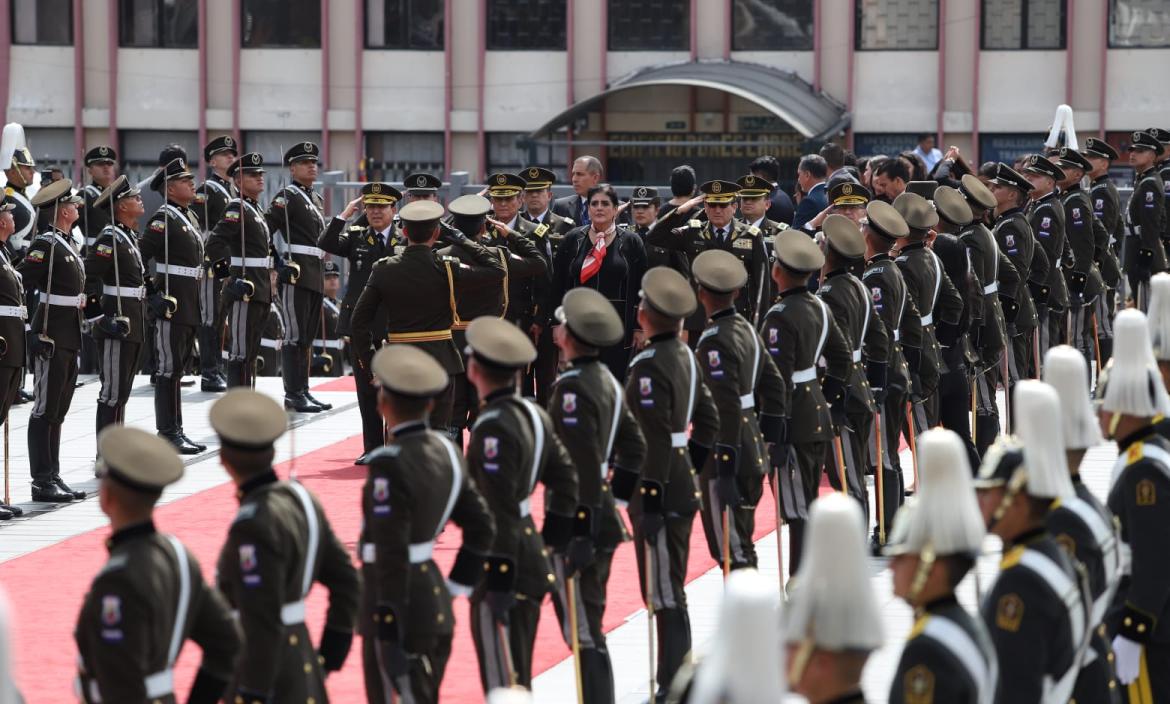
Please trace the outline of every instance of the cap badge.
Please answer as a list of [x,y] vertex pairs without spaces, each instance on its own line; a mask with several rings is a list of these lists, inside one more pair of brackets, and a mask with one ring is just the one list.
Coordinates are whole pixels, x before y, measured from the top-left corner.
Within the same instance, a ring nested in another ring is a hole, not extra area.
[[425,176],[419,176],[416,180],[416,186],[421,187],[426,186],[427,180]]
[[314,145],[310,142],[304,142],[303,148],[306,153],[314,153]]
[[261,160],[259,153],[253,153],[250,160],[253,165],[259,165]]
[[506,184],[506,177],[502,174],[497,176],[496,181],[497,185],[502,185]]
[[234,145],[234,141],[231,136],[226,136],[224,139],[224,145],[230,147]]
[[852,194],[853,190],[851,184],[844,184],[842,188],[842,193],[847,196]]
[[537,178],[539,175],[539,169],[535,167],[530,168],[528,173],[530,178]]
[[751,186],[755,186],[755,177],[750,175],[745,177],[744,181],[745,185]]
[[376,194],[381,193],[381,185],[377,183],[371,185],[371,192]]
[[720,182],[716,181],[712,185],[711,189],[713,193],[720,193],[722,190],[722,186]]
[[1034,165],[1038,163],[1039,161],[1039,156],[1037,155],[1032,155],[1029,160],[1029,165]]
[[640,198],[646,197],[647,193],[647,189],[644,187],[639,187],[636,194]]
[[101,156],[107,156],[109,152],[109,148],[105,146],[101,146],[98,151]]
[[1132,136],[1133,140],[1136,142],[1136,141],[1140,141],[1141,137],[1141,132],[1139,131],[1135,131]]

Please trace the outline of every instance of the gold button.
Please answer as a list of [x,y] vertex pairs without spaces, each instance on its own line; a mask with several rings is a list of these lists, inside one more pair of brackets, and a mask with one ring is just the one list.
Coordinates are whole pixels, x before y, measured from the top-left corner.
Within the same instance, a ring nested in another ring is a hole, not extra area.
[[306,703],[307,704],[316,704],[316,702],[315,698],[311,696],[307,698]]
[[489,562],[484,562],[483,567],[484,571],[489,571],[491,567]]
[[586,517],[586,513],[583,511],[579,511],[577,514],[577,518],[580,520],[584,520]]
[[437,595],[441,594],[441,588],[438,586],[434,586],[433,588],[433,592],[436,596]]
[[1124,625],[1128,627],[1132,625],[1132,618],[1127,616],[1124,620]]
[[1114,656],[1113,652],[1109,652],[1107,655],[1107,659],[1109,662],[1113,662],[1114,658]]
[[429,566],[424,563],[420,565],[420,572],[425,573],[429,572]]
[[682,455],[684,452],[685,451],[681,448],[677,448],[679,449],[677,451],[679,455]]
[[727,454],[723,454],[722,456],[722,460],[724,461],[728,461],[730,460],[730,456]]
[[440,613],[436,615],[436,622],[441,624],[445,622],[445,614],[441,613]]
[[236,704],[245,704],[245,702],[242,696],[236,696],[234,702]]
[[524,529],[524,533],[529,536],[533,534],[533,531],[531,527],[526,526]]
[[650,495],[653,496],[657,496],[658,492],[657,493],[657,489],[653,488],[650,491]]
[[298,644],[299,640],[296,634],[291,634],[289,638],[289,641],[290,645],[295,646]]
[[818,425],[816,429],[817,432],[820,432],[822,429],[822,427]]
[[547,574],[547,579],[549,583],[554,583],[556,582],[556,578],[554,574]]
[[694,493],[695,498],[701,498],[701,492],[697,491]]
[[500,565],[499,570],[500,573],[504,573],[508,572],[509,566],[505,563]]
[[318,664],[323,666],[325,662],[323,656],[318,655],[317,660],[318,660]]
[[1144,624],[1138,624],[1137,628],[1137,632],[1140,633],[1144,633],[1146,630],[1146,625]]
[[1116,688],[1116,681],[1111,679],[1109,682],[1109,688],[1112,689]]
[[312,670],[311,664],[306,662],[303,667],[304,671],[306,674],[311,672]]
[[393,622],[393,615],[391,614],[387,614],[384,618],[384,622],[388,624]]

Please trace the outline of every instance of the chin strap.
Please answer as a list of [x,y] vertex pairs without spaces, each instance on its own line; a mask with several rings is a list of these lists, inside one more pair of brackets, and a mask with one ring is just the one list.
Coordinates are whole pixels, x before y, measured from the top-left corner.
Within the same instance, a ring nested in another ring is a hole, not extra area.
[[1003,518],[1011,504],[1027,483],[1027,470],[1022,466],[1017,468],[1009,480],[1006,485],[1005,493],[1001,501],[994,511],[988,524],[989,532]]
[[931,571],[936,560],[936,555],[932,543],[928,542],[923,547],[919,555],[919,563],[916,569],[907,597],[908,602],[912,604],[917,604],[918,599],[925,587]]

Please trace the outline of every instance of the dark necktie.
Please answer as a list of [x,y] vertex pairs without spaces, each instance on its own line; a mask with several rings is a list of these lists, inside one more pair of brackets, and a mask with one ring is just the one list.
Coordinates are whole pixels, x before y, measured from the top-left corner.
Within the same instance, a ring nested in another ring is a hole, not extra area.
[[591,222],[589,217],[588,210],[587,201],[583,199],[580,201],[579,216],[579,223],[587,226]]

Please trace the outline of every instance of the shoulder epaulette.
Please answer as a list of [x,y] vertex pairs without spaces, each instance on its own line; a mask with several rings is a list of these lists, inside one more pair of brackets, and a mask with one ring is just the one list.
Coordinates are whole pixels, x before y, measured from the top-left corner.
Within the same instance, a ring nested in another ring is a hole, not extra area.
[[700,344],[706,339],[717,334],[719,330],[719,325],[712,325],[704,330],[701,335],[698,342]]
[[687,221],[687,227],[697,229],[701,229],[702,225],[702,221],[696,219],[692,219]]
[[558,383],[563,380],[570,379],[579,376],[582,370],[578,368],[570,369],[563,372],[559,375],[554,383]]
[[534,234],[538,237],[543,237],[548,229],[548,225],[543,223],[534,230]]
[[501,412],[497,409],[490,409],[480,413],[477,418],[473,426],[473,430],[486,422],[497,419]]
[[567,223],[572,226],[575,226],[576,224],[573,219],[572,219],[568,217],[564,217],[563,220]]
[[124,568],[128,561],[128,556],[125,554],[116,554],[118,555],[111,556],[98,574],[104,574]]
[[642,351],[633,357],[628,365],[631,368],[641,361],[653,358],[657,349],[651,348]]
[[1016,566],[1020,561],[1027,549],[1025,545],[1018,545],[1004,553],[1000,565],[1002,571]]
[[747,229],[748,234],[753,235],[753,236],[759,234],[760,230],[758,226],[754,225],[750,225]]
[[875,266],[864,271],[861,278],[864,279],[868,278],[871,274],[875,274],[884,271],[884,266]]
[[258,505],[254,500],[241,505],[233,521],[233,524],[242,521],[249,520],[254,517],[258,509]]
[[372,451],[368,454],[367,459],[370,463],[380,459],[395,459],[401,454],[401,446],[396,444],[390,444],[378,448]]
[[1139,461],[1143,458],[1144,450],[1144,443],[1140,441],[1133,443],[1126,451],[1126,466],[1133,464]]

